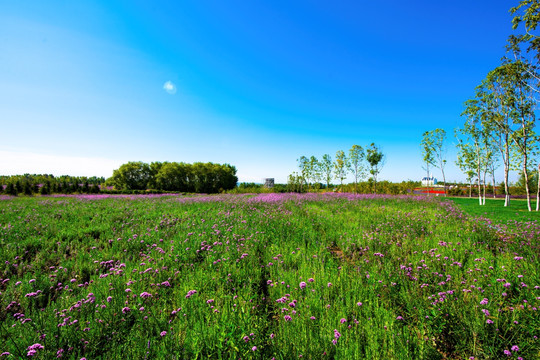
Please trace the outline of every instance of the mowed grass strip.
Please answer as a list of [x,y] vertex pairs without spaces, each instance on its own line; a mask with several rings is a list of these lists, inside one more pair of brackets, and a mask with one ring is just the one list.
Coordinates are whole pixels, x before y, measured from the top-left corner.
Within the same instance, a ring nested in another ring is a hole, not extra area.
[[511,199],[509,206],[505,207],[504,204],[504,199],[500,199],[486,198],[486,205],[479,205],[478,197],[474,198],[454,197],[450,199],[456,204],[465,212],[471,216],[476,217],[482,217],[490,219],[495,222],[504,224],[508,223],[538,221],[540,220],[540,212],[535,212],[536,200],[531,200],[531,206],[533,211],[529,212],[527,206],[526,200],[522,199]]

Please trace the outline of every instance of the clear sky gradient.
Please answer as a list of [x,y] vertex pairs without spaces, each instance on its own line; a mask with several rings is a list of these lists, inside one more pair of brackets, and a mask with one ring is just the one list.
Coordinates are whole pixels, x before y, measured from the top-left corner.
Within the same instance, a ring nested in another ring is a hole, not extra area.
[[388,159],[380,177],[394,182],[423,177],[420,144],[423,132],[440,126],[449,133],[447,180],[464,180],[455,164],[453,129],[461,125],[463,105],[489,71],[500,64],[507,36],[512,35],[510,8],[519,1],[494,0],[442,1],[425,0],[353,1],[263,1],[259,0],[197,1],[16,1],[0,0],[0,175],[30,173],[111,176],[113,169],[128,161],[166,161],[230,163],[238,168],[239,181],[260,182],[264,177],[274,177],[277,182],[286,182],[287,175],[296,170],[299,156],[331,154],[334,159],[337,150],[347,151],[354,144],[365,146],[372,142],[381,146]]

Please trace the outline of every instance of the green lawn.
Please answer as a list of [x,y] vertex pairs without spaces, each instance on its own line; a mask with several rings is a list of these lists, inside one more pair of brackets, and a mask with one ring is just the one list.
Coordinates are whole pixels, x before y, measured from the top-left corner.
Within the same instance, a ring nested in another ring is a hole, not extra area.
[[535,209],[536,204],[533,200],[531,204],[533,211],[529,212],[527,208],[526,200],[521,200],[511,199],[509,207],[504,207],[504,199],[486,199],[486,205],[480,206],[478,198],[451,198],[454,202],[457,205],[468,214],[475,217],[486,217],[497,223],[506,223],[510,221],[517,221],[521,222],[528,221],[535,221],[540,220],[540,212],[536,212]]

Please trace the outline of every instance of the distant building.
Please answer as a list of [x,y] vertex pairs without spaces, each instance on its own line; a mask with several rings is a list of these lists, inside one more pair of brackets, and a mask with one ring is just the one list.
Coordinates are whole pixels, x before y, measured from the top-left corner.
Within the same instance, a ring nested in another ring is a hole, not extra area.
[[432,186],[437,184],[437,179],[432,176],[430,177],[425,177],[421,179],[422,186]]
[[265,178],[264,181],[264,187],[269,188],[273,188],[274,186],[274,178]]

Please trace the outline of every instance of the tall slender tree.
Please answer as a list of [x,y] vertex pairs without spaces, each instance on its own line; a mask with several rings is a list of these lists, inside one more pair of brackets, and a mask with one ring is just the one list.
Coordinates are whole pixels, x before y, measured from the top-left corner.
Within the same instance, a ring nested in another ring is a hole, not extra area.
[[302,192],[303,188],[303,184],[305,183],[309,176],[309,160],[306,156],[302,156],[297,160],[298,162],[298,166],[300,171],[299,175],[301,176],[300,183],[300,192]]
[[[433,143],[433,139],[430,132],[427,131],[423,133],[423,135],[421,143],[422,153],[424,164],[423,168],[426,172],[426,178],[429,185],[429,179],[432,174],[430,172],[430,167],[435,165],[435,161]],[[428,190],[431,190],[429,186]]]
[[309,160],[309,168],[310,180],[312,181],[313,185],[318,184],[320,183],[321,177],[322,175],[320,171],[320,167],[318,159],[314,156],[311,156]]
[[349,156],[351,168],[351,171],[354,177],[355,193],[358,193],[357,184],[359,179],[365,178],[365,165],[364,167],[365,154],[364,150],[361,146],[357,145],[353,145],[349,151]]
[[346,155],[344,151],[340,150],[336,152],[336,158],[334,164],[334,171],[336,179],[340,179],[340,190],[342,193],[343,189],[343,180],[347,178],[347,175],[350,169],[350,162]]
[[329,188],[332,178],[333,168],[333,164],[331,156],[328,154],[324,154],[319,164],[320,168],[320,171],[324,180],[325,180],[327,189]]
[[378,175],[381,171],[385,163],[385,156],[381,150],[379,146],[378,146],[373,143],[367,148],[366,153],[366,159],[370,167],[370,173],[372,176],[374,183],[374,194],[377,190],[377,181]]
[[485,123],[482,125],[493,130],[490,133],[490,137],[500,153],[504,169],[505,207],[509,205],[510,201],[509,180],[509,174],[511,162],[511,115],[512,111],[511,106],[512,102],[508,92],[511,87],[506,68],[501,66],[490,72],[486,78],[477,89],[476,98],[482,108],[483,113],[482,120]]
[[469,197],[472,197],[472,180],[475,174],[475,170],[474,151],[472,147],[469,143],[465,142],[457,135],[456,136],[458,141],[457,148],[458,149],[457,156],[456,164],[460,169],[466,176],[469,184]]
[[[485,147],[484,148],[483,134],[480,121],[481,115],[481,110],[478,105],[478,101],[473,99],[466,102],[465,104],[466,108],[462,115],[468,117],[463,127],[465,128],[456,130],[456,135],[460,134],[467,140],[468,146],[460,151],[469,153],[462,155],[467,157],[467,161],[469,162],[466,167],[473,166],[477,177],[477,183],[479,202],[480,206],[485,204],[485,200],[482,196],[481,185],[482,173],[487,171],[487,155],[484,151]],[[460,138],[459,141],[464,142]]]

